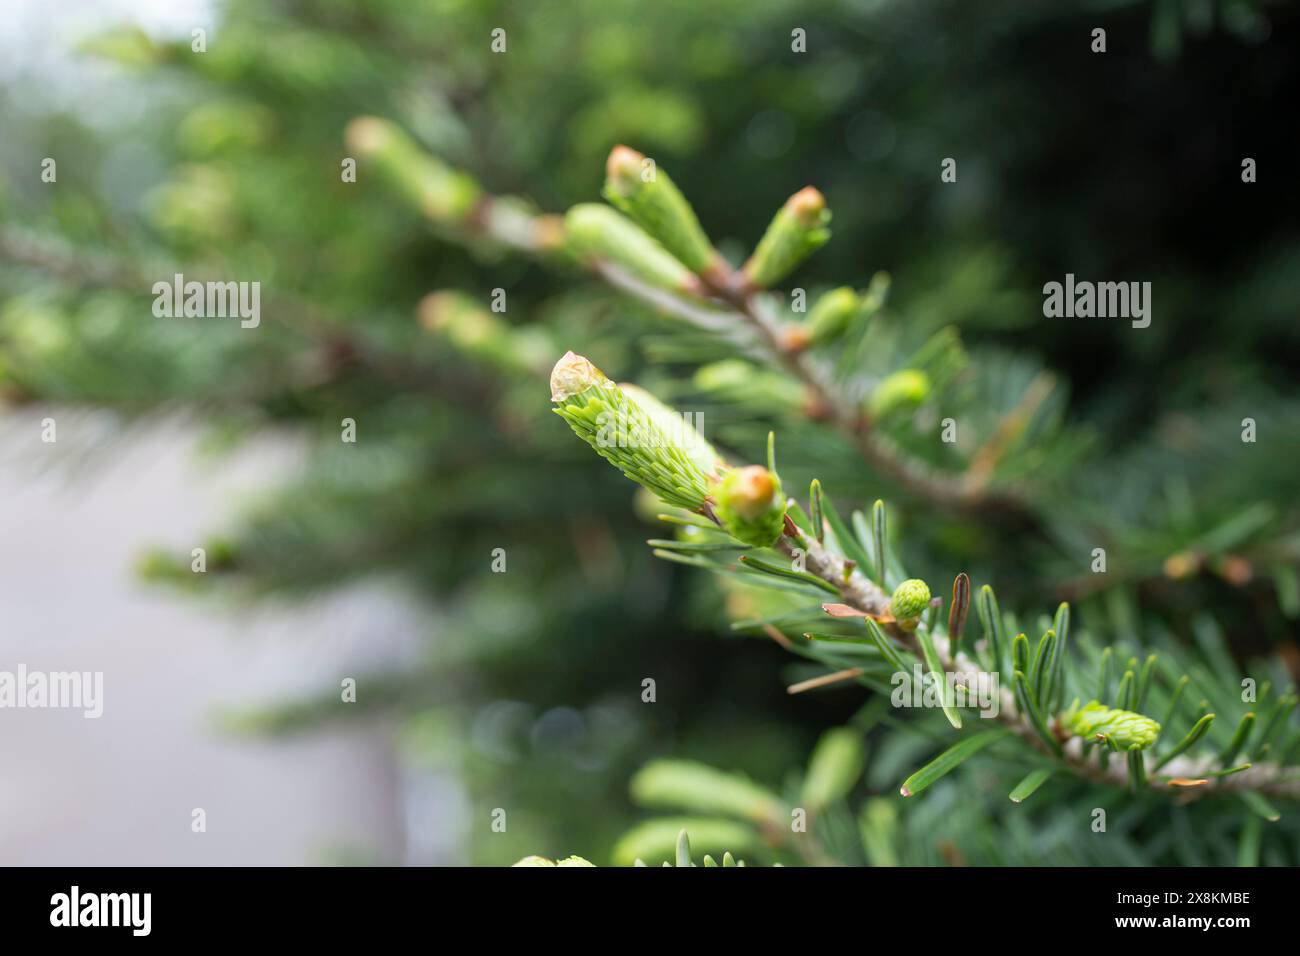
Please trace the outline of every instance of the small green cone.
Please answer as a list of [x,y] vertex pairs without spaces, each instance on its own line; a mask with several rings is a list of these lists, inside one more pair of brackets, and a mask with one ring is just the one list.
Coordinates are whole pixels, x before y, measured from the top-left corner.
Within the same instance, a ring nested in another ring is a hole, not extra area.
[[726,530],[734,537],[743,542],[758,547],[771,547],[783,533],[786,503],[778,477],[763,466],[753,465],[742,468],[729,470],[713,488],[714,511]]
[[890,603],[890,611],[896,620],[902,625],[914,624],[927,609],[931,598],[931,593],[925,581],[918,579],[908,579],[899,584],[892,596]]
[[599,203],[583,203],[571,207],[565,217],[565,234],[569,249],[583,261],[606,259],[651,285],[679,292],[694,292],[699,282],[689,270],[635,223],[614,209]]
[[606,199],[635,222],[677,259],[695,273],[706,273],[715,266],[716,255],[691,206],[666,172],[656,167],[647,168],[645,155],[620,144],[612,150],[607,161],[607,177],[603,192]]
[[791,196],[776,214],[743,270],[748,284],[755,288],[769,288],[789,274],[806,258],[831,237],[827,224],[832,217],[819,190],[809,186]]
[[1121,751],[1147,748],[1155,742],[1161,730],[1159,723],[1143,715],[1129,711],[1110,708],[1094,700],[1080,709],[1076,701],[1069,711],[1061,715],[1061,724],[1074,734],[1088,741],[1103,737],[1117,745]]
[[656,494],[663,502],[693,511],[702,511],[716,473],[724,467],[721,457],[684,417],[635,386],[617,386],[588,360],[569,351],[556,363],[551,376],[552,401],[556,403],[554,411],[566,420],[575,433],[626,476]]
[[553,867],[557,865],[554,862],[538,855],[531,855],[521,859],[512,865],[512,867]]
[[345,131],[345,143],[358,156],[374,163],[382,175],[432,220],[442,223],[457,223],[469,216],[483,197],[481,189],[472,177],[450,167],[426,152],[394,123],[374,117],[366,116],[351,120]]

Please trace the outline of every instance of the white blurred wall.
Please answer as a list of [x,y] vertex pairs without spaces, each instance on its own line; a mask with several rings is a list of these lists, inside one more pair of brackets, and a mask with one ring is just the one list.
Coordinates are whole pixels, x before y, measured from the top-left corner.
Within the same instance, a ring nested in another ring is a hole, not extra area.
[[[124,448],[98,420],[56,410],[58,442],[41,444],[39,420],[48,411],[25,407],[0,414],[0,670],[103,670],[106,712],[96,721],[68,711],[0,709],[0,864],[299,864],[342,858],[415,863],[459,862],[465,809],[461,788],[452,774],[400,770],[387,727],[356,726],[274,743],[227,739],[216,733],[211,716],[219,706],[287,700],[293,694],[337,688],[339,681],[409,659],[417,642],[414,612],[395,594],[370,586],[307,609],[233,613],[135,582],[130,569],[144,547],[163,546],[186,552],[223,527],[248,492],[265,487],[292,468],[296,452],[274,437],[230,461],[195,465],[195,432],[177,421],[149,429]],[[8,106],[35,117],[64,109],[103,129],[119,129],[170,92],[166,87],[135,87],[110,66],[74,53],[78,41],[107,27],[136,23],[152,35],[185,38],[198,26],[219,40],[219,2],[203,0],[1,0],[0,5],[0,82],[12,91]],[[155,159],[127,140],[103,162],[104,191],[129,207],[153,180]],[[207,833],[191,833],[191,810],[207,811]]]
[[[79,711],[0,709],[0,864],[312,864],[338,858],[403,862],[405,790],[387,728],[362,723],[276,742],[229,738],[217,732],[212,718],[216,707],[287,699],[299,693],[336,689],[341,681],[408,658],[416,643],[414,614],[393,595],[369,588],[305,609],[235,613],[218,605],[138,583],[132,569],[143,548],[160,545],[186,552],[222,526],[243,500],[292,468],[296,453],[271,438],[227,462],[196,459],[194,432],[175,422],[148,429],[125,444],[107,444],[96,420],[27,407],[0,418],[0,670],[103,671],[104,716],[86,720]],[[41,443],[39,421],[48,413],[57,418],[57,443]],[[198,806],[207,812],[207,833],[191,832],[191,811]]]

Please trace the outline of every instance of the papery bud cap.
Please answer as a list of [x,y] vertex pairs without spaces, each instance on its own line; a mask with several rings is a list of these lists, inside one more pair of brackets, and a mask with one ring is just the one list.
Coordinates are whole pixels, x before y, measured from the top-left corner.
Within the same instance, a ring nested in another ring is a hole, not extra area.
[[552,402],[561,402],[593,386],[609,383],[609,379],[592,363],[586,358],[568,350],[555,365],[550,376],[551,396]]
[[606,170],[607,180],[610,185],[620,191],[626,191],[624,187],[635,184],[639,181],[645,158],[644,154],[624,145],[617,145],[611,151],[607,159]]
[[807,186],[794,194],[787,201],[787,205],[790,211],[801,225],[811,227],[819,224],[822,216],[826,209],[826,202],[822,193],[813,186]]

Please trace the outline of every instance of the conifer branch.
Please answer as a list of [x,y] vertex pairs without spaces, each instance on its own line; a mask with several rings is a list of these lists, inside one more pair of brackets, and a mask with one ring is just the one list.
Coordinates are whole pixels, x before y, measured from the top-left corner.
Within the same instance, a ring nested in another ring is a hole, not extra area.
[[[982,591],[980,610],[994,654],[986,665],[964,651],[937,627],[929,588],[919,580],[906,580],[889,596],[879,567],[873,581],[854,560],[819,537],[825,530],[818,520],[801,526],[797,502],[770,497],[780,486],[770,445],[768,466],[733,467],[687,425],[665,444],[657,432],[649,442],[624,446],[596,441],[597,412],[632,405],[619,416],[665,420],[672,413],[641,390],[615,386],[584,359],[569,353],[558,363],[552,378],[552,397],[576,433],[625,474],[671,503],[688,508],[743,545],[771,548],[791,561],[792,571],[744,553],[738,562],[749,570],[781,580],[816,584],[818,596],[828,590],[844,603],[822,605],[836,619],[862,618],[869,631],[923,662],[936,679],[946,685],[945,665],[955,674],[1005,673],[999,647],[1000,612],[990,589]],[[1065,604],[1031,656],[1025,634],[1017,637],[1013,680],[997,683],[998,705],[993,720],[1043,756],[1093,783],[1165,793],[1185,802],[1216,792],[1241,792],[1300,799],[1300,770],[1271,762],[1230,768],[1222,756],[1191,757],[1188,752],[1204,736],[1213,716],[1203,715],[1183,740],[1148,766],[1148,754],[1162,732],[1160,724],[1138,712],[1151,674],[1151,658],[1138,679],[1128,670],[1117,708],[1094,702],[1056,714],[1053,706],[1062,682],[1070,612]],[[736,565],[712,565],[705,556],[727,550],[719,540],[718,547],[696,547],[691,563],[739,574]],[[867,680],[864,670],[836,667],[830,678]],[[943,709],[955,729],[963,724],[945,695]],[[660,556],[674,557],[673,542],[658,542]],[[1108,750],[1128,752],[1128,761],[1108,760]],[[955,592],[969,595],[969,585],[959,579]],[[897,654],[881,645],[882,656],[893,662]],[[815,679],[796,686],[801,689],[819,686]],[[1289,714],[1281,705],[1292,699],[1284,694],[1277,711]],[[817,502],[812,513],[818,516],[826,502]],[[1201,785],[1215,776],[1216,787]],[[764,530],[775,521],[777,532]]]
[[[845,577],[845,559],[807,536],[792,540],[787,534],[778,545],[782,552],[793,557],[796,549],[806,549],[806,566],[809,571],[839,589],[846,604],[871,617],[878,618],[888,614],[889,598],[882,589],[855,568]],[[997,721],[1045,756],[1056,758],[1073,772],[1095,782],[1123,788],[1128,785],[1128,774],[1125,764],[1114,761],[1104,768],[1085,751],[1082,738],[1074,736],[1064,743],[1060,754],[1053,753],[1018,707],[1013,693],[1003,685]],[[1269,764],[1257,764],[1219,780],[1219,791],[1256,791],[1279,797],[1300,799],[1300,769]],[[1172,794],[1185,801],[1212,791],[1188,790],[1173,781],[1203,777],[1215,771],[1219,762],[1212,756],[1197,758],[1175,756],[1156,768],[1162,775],[1149,781],[1151,789]],[[952,653],[947,636],[935,633],[932,637],[938,657],[950,662],[954,673],[970,673],[986,669],[964,652]],[[919,657],[922,653],[914,635],[907,635],[893,622],[881,625],[902,647]]]
[[[591,272],[621,292],[736,345],[757,345],[757,355],[804,386],[808,415],[836,426],[874,470],[932,504],[952,510],[1005,512],[1033,521],[1034,514],[1022,496],[1007,489],[989,489],[987,469],[977,474],[949,476],[905,454],[876,429],[872,416],[843,394],[821,365],[806,355],[809,332],[801,325],[785,327],[771,314],[766,290],[830,237],[824,223],[830,217],[820,193],[809,187],[795,194],[776,216],[745,268],[736,271],[710,248],[689,204],[661,169],[647,182],[637,175],[645,157],[620,145],[610,155],[605,195],[647,232],[642,250],[631,250],[623,227],[610,217],[607,254],[600,254],[599,224],[583,218],[580,257]],[[521,202],[493,197],[427,155],[391,123],[365,116],[350,123],[347,134],[350,147],[373,158],[380,170],[440,226],[536,255],[560,254],[566,241],[557,216],[529,215]],[[671,279],[653,263],[675,253],[695,275],[688,281]],[[569,212],[568,227],[575,228],[574,214],[588,209],[580,205]]]
[[[320,348],[321,356],[318,368],[296,378],[277,377],[271,393],[280,394],[288,387],[315,387],[355,366],[368,368],[388,380],[416,389],[433,392],[445,391],[449,397],[470,385],[464,382],[449,382],[446,376],[426,363],[414,362],[407,355],[384,347],[339,316],[329,314],[312,301],[279,291],[266,299],[266,309],[272,322]],[[209,281],[209,269],[156,261],[136,261],[127,257],[90,252],[29,230],[0,225],[0,259],[80,287],[111,290],[134,295],[144,295],[157,279],[180,273],[197,282]]]
[[961,511],[1001,512],[1024,518],[1033,517],[1022,497],[1007,490],[987,490],[988,467],[968,476],[948,476],[900,453],[887,439],[875,432],[870,415],[854,407],[831,381],[823,368],[798,347],[798,340],[786,334],[768,312],[759,292],[730,285],[720,301],[730,307],[718,309],[701,300],[693,302],[640,281],[612,263],[597,261],[591,264],[592,271],[611,285],[649,305],[687,321],[701,329],[735,341],[745,341],[745,329],[755,338],[765,359],[804,385],[808,398],[806,406],[811,417],[830,422],[853,443],[863,460],[879,473],[932,504]]

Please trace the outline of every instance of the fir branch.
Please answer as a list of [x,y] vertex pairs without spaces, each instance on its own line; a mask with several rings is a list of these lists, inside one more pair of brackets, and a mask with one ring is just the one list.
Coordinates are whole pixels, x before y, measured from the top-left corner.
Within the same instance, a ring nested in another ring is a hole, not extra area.
[[[710,263],[698,272],[699,283],[666,290],[585,244],[582,257],[591,272],[626,294],[737,345],[753,347],[766,362],[790,375],[806,389],[810,416],[828,421],[850,440],[863,459],[879,473],[933,504],[958,511],[1003,512],[1034,522],[1037,518],[1023,496],[1010,490],[988,488],[988,469],[965,475],[945,474],[910,456],[875,429],[872,417],[841,391],[824,366],[806,355],[807,329],[783,326],[771,313],[771,300],[748,272],[734,270],[720,257],[704,258],[703,240],[692,214],[686,227],[677,222],[657,237],[671,248],[688,247],[695,250],[690,258]],[[519,204],[478,191],[476,203],[468,214],[447,213],[459,191],[446,186],[449,200],[431,203],[422,195],[420,206],[439,225],[534,255],[555,254],[562,241],[554,216],[528,217]],[[372,154],[408,196],[423,165],[408,139],[391,125],[367,116],[350,124],[348,138],[360,152]],[[670,211],[643,217],[643,225],[684,217],[689,205],[679,208],[680,195],[667,181]],[[793,242],[802,251],[778,257],[796,260],[826,240],[827,234],[814,222],[809,238]],[[782,211],[764,239],[770,246],[774,232],[788,231]],[[804,190],[791,199],[799,199],[816,190]],[[626,147],[616,147],[613,157],[621,156]],[[439,181],[449,175],[439,167]],[[613,191],[621,196],[626,186]],[[403,163],[418,167],[404,170]]]
[[[352,367],[368,368],[382,378],[409,388],[464,398],[461,389],[472,387],[463,381],[449,381],[445,372],[425,363],[414,362],[407,355],[379,344],[374,337],[364,334],[364,324],[350,322],[299,296],[278,292],[265,300],[265,310],[275,324],[320,349],[318,367],[293,379],[280,372],[265,394],[244,395],[245,399],[264,400],[294,389],[318,387],[338,379]],[[102,289],[143,296],[159,278],[182,274],[190,281],[205,283],[213,279],[211,268],[158,261],[142,261],[87,250],[28,229],[0,225],[0,262],[7,262],[78,287]]]
[[[1153,769],[1166,772],[1151,779],[1142,750],[1153,745],[1163,727],[1135,710],[1141,682],[1143,697],[1154,667],[1150,657],[1137,678],[1135,657],[1124,675],[1117,709],[1096,701],[1054,717],[1050,709],[1064,678],[1065,641],[1049,628],[1031,659],[1024,633],[1015,640],[1013,686],[999,685],[999,706],[994,719],[1040,753],[1082,777],[1103,784],[1179,795],[1181,800],[1194,799],[1212,789],[1191,784],[1230,769],[1215,757],[1194,758],[1186,754],[1204,735],[1214,717],[1203,713],[1181,742],[1158,759]],[[920,580],[903,581],[892,596],[862,572],[857,562],[818,538],[796,502],[788,499],[774,512],[765,492],[761,495],[764,520],[782,519],[776,538],[746,540],[753,527],[721,516],[718,498],[742,474],[754,472],[767,488],[779,488],[772,445],[769,439],[769,465],[736,469],[717,458],[718,478],[696,481],[698,502],[687,502],[691,509],[743,543],[771,548],[791,560],[789,569],[744,554],[738,559],[755,573],[819,589],[839,597],[843,603],[822,605],[831,618],[867,618],[872,636],[880,633],[919,660],[946,685],[940,670],[945,662],[957,673],[975,673],[985,670],[951,636],[933,629],[934,613],[922,614],[930,605],[930,589]],[[677,496],[677,486],[667,487],[659,472],[679,468],[684,451],[695,439],[689,432],[678,440],[682,448],[597,448],[600,453],[635,480],[662,495]],[[1260,763],[1218,777],[1217,791],[1250,792],[1300,798],[1300,771],[1272,763]],[[572,402],[568,387],[556,389],[557,378],[567,387],[570,367],[590,365],[570,352],[560,360],[552,377],[554,401]],[[991,639],[997,638],[1002,624],[995,596],[987,587],[981,591],[980,613]],[[844,680],[866,678],[862,668],[841,669],[790,688],[796,692]],[[726,572],[708,559],[709,551],[695,551],[690,558],[662,547],[657,553],[674,560]],[[1280,727],[1295,699],[1286,693],[1275,708],[1277,716],[1258,746],[1266,746],[1273,728]],[[1059,606],[1053,622],[1063,635],[1069,634],[1069,608]],[[945,695],[943,710],[956,730],[963,724]],[[1127,761],[1109,761],[1107,748],[1131,753]],[[1003,674],[1000,655],[994,655],[992,671]],[[805,651],[810,656],[831,664],[823,652]],[[590,441],[585,428],[571,422],[579,436]],[[877,525],[883,525],[882,509],[876,508]],[[893,662],[893,657],[881,646],[882,657]],[[958,578],[957,592],[969,592]],[[577,386],[590,387],[585,377]]]
[[[1032,722],[1018,707],[1013,693],[1002,686],[997,720],[1026,742],[1049,757],[1056,757],[1067,768],[1087,779],[1121,788],[1129,785],[1127,764],[1114,763],[1104,769],[1085,752],[1081,738],[1073,737],[1064,743],[1058,756],[1044,743]],[[808,570],[839,589],[845,603],[873,617],[881,616],[888,607],[888,599],[880,588],[855,570],[846,582],[842,579],[844,558],[815,543],[806,541]],[[1255,791],[1281,797],[1300,799],[1300,770],[1269,764],[1258,764],[1222,778],[1218,790]],[[1161,763],[1165,778],[1200,778],[1213,771],[1215,757],[1193,758],[1180,756],[1183,748]],[[952,655],[946,635],[934,634],[935,651],[943,659],[952,661],[953,669],[958,672],[981,670],[981,666],[962,651]],[[914,636],[905,635],[894,623],[885,627],[905,649],[919,655],[921,650]],[[1187,797],[1187,792],[1166,780],[1154,779],[1148,782],[1151,790]],[[792,554],[793,548],[786,540],[780,547],[788,554]]]

